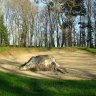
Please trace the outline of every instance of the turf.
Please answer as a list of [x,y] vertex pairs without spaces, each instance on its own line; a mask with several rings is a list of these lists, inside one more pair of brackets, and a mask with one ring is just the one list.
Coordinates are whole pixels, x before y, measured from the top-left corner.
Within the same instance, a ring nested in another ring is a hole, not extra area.
[[9,48],[10,47],[0,47],[0,52],[7,51]]
[[49,51],[56,50],[65,50],[66,52],[66,49],[72,51],[76,49],[83,50],[87,51],[91,53],[96,53],[96,48],[92,48],[80,47],[66,47],[56,48],[52,48],[48,49],[50,48],[40,47],[32,47],[28,48],[20,47],[0,47],[0,52],[2,52],[7,51],[13,49],[11,50],[15,50],[19,51],[17,50],[28,51],[37,51],[38,52],[43,51],[47,51],[51,50]]
[[96,81],[90,80],[91,81],[85,80],[77,80],[79,81],[73,80],[60,80],[44,79],[34,79],[26,77],[15,75],[7,73],[0,72],[0,96],[96,96]]
[[85,50],[92,53],[96,53],[96,48],[86,48],[83,50]]

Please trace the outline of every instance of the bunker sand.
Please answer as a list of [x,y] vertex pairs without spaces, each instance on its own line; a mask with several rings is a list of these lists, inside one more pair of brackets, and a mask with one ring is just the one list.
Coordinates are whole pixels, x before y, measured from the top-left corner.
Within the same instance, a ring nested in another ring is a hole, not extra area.
[[[60,79],[77,80],[96,80],[96,55],[83,50],[69,50],[59,49],[61,50],[57,49],[48,51],[39,51],[41,52],[34,50],[25,50],[11,49],[13,50],[9,50],[5,52],[0,53],[0,71],[3,71],[15,74],[17,74],[33,78],[43,78]],[[62,74],[63,73],[51,72],[44,72],[40,71],[36,72],[26,71],[22,71],[18,70],[18,67],[28,61],[32,56],[36,56],[37,55],[49,55],[55,58],[58,63],[59,64],[67,69],[68,73]]]

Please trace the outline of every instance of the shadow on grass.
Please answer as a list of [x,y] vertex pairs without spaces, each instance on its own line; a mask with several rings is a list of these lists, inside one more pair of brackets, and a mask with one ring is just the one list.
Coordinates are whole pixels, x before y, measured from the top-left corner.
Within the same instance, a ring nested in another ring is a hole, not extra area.
[[96,96],[96,81],[84,81],[62,80],[57,80],[41,79],[34,79],[20,76],[16,75],[14,75],[6,73],[0,72],[0,96]]

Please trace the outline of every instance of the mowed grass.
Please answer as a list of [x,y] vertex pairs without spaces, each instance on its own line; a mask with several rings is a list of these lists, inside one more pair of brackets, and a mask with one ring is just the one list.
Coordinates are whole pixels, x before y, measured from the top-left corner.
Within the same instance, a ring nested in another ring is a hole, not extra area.
[[8,50],[10,48],[8,47],[0,47],[0,52],[3,52]]
[[91,53],[96,53],[96,48],[92,48],[82,47],[65,47],[62,49],[67,49],[68,51],[68,49],[72,50],[76,49],[83,50],[87,51]]
[[0,72],[0,96],[96,96],[96,81],[90,80],[91,81],[85,80],[60,80],[44,79],[34,79],[26,77],[15,75],[7,73]]
[[[85,48],[82,50],[85,50],[92,53],[96,53],[96,48]],[[81,49],[82,49],[82,48],[81,47]]]
[[82,50],[88,51],[88,52],[92,53],[96,53],[96,48],[92,48],[80,47],[68,47],[54,48],[49,48],[51,49],[44,47],[32,47],[28,48],[22,47],[0,47],[0,52],[8,51],[12,50],[10,51],[15,50],[19,51],[17,50],[25,51],[34,51],[38,52],[43,51],[49,51],[56,50],[60,50],[65,51],[63,50],[67,51],[65,50],[69,51],[67,50],[72,51],[73,51],[77,49]]

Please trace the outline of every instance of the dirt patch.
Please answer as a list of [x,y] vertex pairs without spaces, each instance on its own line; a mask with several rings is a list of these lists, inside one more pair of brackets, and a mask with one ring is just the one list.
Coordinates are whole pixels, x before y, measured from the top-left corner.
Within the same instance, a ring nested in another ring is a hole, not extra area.
[[[0,70],[3,71],[10,72],[16,74],[18,74],[30,77],[41,78],[49,78],[66,79],[72,79],[70,80],[75,79],[77,80],[82,79],[90,79],[95,80],[96,78],[96,55],[93,55],[86,51],[82,50],[73,50],[72,52],[70,48],[70,51],[66,50],[61,50],[63,49],[59,50],[58,49],[47,51],[40,51],[40,52],[33,50],[23,51],[25,50],[21,51],[23,50],[13,49],[15,50],[11,50],[4,52],[0,53]],[[18,66],[19,66],[23,64],[28,61],[30,57],[35,56],[38,55],[49,55],[55,58],[57,63],[63,66],[67,69],[68,73],[63,74],[55,72],[44,72],[40,71],[36,72],[26,71],[22,71],[18,70]]]

